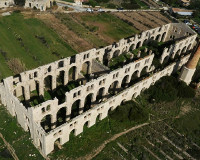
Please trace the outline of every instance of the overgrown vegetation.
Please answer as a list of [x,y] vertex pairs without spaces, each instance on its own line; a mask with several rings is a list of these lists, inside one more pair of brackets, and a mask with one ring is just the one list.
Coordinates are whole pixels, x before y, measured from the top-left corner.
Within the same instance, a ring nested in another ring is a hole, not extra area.
[[16,5],[23,6],[25,5],[25,0],[14,0],[14,2]]
[[109,63],[109,68],[112,70],[122,67],[126,64],[130,62],[131,61],[130,57],[131,59],[131,55],[127,53],[125,54],[126,53],[122,54],[116,57],[111,59]]
[[10,76],[14,74],[22,71],[25,69],[31,69],[54,61],[59,59],[73,55],[75,52],[68,44],[60,39],[57,34],[41,22],[40,20],[33,18],[24,19],[23,15],[19,13],[13,13],[11,16],[1,17],[0,22],[0,30],[1,34],[0,39],[0,79]]
[[148,112],[146,107],[139,104],[135,102],[131,101],[128,101],[126,102],[122,105],[118,107],[112,112],[111,110],[110,116],[113,120],[121,122],[125,121],[129,121],[133,122],[140,123],[144,122],[148,120]]
[[195,95],[195,90],[192,88],[186,85],[185,82],[181,81],[177,81],[177,79],[171,76],[162,78],[147,90],[146,91],[146,92],[149,96],[149,101],[162,102],[171,102],[177,99],[178,98],[193,98]]
[[13,59],[9,59],[7,62],[7,63],[9,67],[13,72],[14,74],[18,74],[26,70],[25,64],[22,63],[24,62],[20,62],[22,61],[18,58],[11,58]]
[[65,93],[79,86],[79,83],[75,81],[70,81],[66,86],[60,85],[54,90],[53,91],[50,89],[44,91],[44,96],[39,96],[38,90],[35,90],[31,92],[31,97],[29,103],[28,101],[28,105],[27,103],[24,99],[24,97],[22,96],[19,97],[20,101],[24,103],[25,106],[29,105],[31,106],[35,106],[48,100],[51,100],[55,98],[56,97],[58,99],[59,103],[60,104],[64,102],[65,100]]

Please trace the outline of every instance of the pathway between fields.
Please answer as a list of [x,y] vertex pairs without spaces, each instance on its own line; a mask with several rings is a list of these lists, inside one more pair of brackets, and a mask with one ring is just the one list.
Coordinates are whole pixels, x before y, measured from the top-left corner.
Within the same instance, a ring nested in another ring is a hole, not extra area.
[[106,146],[107,144],[115,140],[121,136],[128,133],[129,132],[130,132],[139,128],[141,128],[150,124],[150,122],[148,123],[144,123],[140,125],[136,126],[133,127],[127,130],[114,135],[114,136],[109,139],[105,141],[104,142],[104,143],[99,146],[96,150],[92,151],[93,152],[83,157],[78,158],[78,160],[90,160],[97,156]]
[[1,133],[0,132],[0,137],[3,141],[10,153],[15,160],[19,160],[19,159],[16,154],[15,151],[11,145],[6,141]]
[[107,140],[96,149],[89,154],[85,156],[77,158],[79,159],[77,160],[90,160],[97,156],[106,146],[109,143],[115,140],[121,136],[126,134],[132,131],[143,127],[148,125],[152,123],[160,122],[161,121],[166,120],[166,117],[165,119],[161,119],[156,121],[153,121],[146,123],[141,124],[133,127],[127,130],[114,135],[114,136]]

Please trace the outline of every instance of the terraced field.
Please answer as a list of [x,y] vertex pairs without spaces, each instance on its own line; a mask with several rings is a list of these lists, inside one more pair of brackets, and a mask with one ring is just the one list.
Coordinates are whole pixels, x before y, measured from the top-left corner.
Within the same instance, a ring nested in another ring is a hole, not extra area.
[[127,22],[137,29],[137,30],[142,31],[143,31],[163,25],[172,22],[168,18],[164,16],[159,12],[143,12],[137,11],[139,12],[118,12],[112,13],[121,19]]
[[144,158],[151,159],[167,159],[171,160],[180,159],[199,159],[200,154],[194,154],[194,152],[200,151],[200,147],[191,140],[187,138],[172,127],[166,122],[162,121],[163,122],[156,122],[137,130],[131,132],[119,138],[115,141],[111,143],[94,159],[99,160],[105,158],[108,154],[110,159],[146,159]]

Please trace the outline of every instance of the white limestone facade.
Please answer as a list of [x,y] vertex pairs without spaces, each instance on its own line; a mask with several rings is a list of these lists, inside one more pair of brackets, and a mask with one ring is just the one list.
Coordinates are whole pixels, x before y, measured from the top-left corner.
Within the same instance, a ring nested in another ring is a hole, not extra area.
[[[54,144],[57,140],[61,145],[69,141],[69,136],[72,132],[75,136],[81,133],[85,124],[89,127],[93,126],[96,122],[97,118],[101,120],[108,116],[108,110],[113,110],[123,102],[130,100],[138,96],[143,91],[147,89],[162,77],[171,75],[181,68],[188,61],[191,52],[194,46],[197,35],[187,25],[178,23],[171,23],[141,33],[121,40],[118,42],[103,48],[96,49],[96,48],[54,62],[19,74],[19,75],[9,77],[5,79],[0,84],[0,101],[5,106],[12,116],[16,116],[19,123],[25,131],[29,131],[34,144],[46,156],[54,150]],[[107,65],[112,58],[136,49],[146,44],[152,40],[156,40],[160,42],[174,41],[170,46],[166,47],[159,55],[155,55],[151,50],[146,50],[147,55],[143,57],[138,57],[134,60],[120,68],[110,71]],[[60,102],[60,100],[56,97],[50,100],[45,101],[35,106],[29,106],[19,100],[22,95],[27,103],[31,100],[31,92],[37,89],[40,96],[45,95],[45,81],[47,77],[50,79],[51,90],[56,90],[57,86],[57,76],[63,73],[63,84],[67,85],[72,81],[78,81],[81,85],[64,93],[64,101]],[[159,63],[169,62],[169,64],[163,68],[155,68],[153,62],[155,58],[159,58]],[[58,126],[58,114],[61,110],[65,111],[65,122]],[[86,98],[91,94],[91,102],[94,102],[88,110],[84,110]],[[75,103],[78,108],[78,115],[72,117],[73,107]],[[46,127],[42,125],[45,117],[50,118],[50,125]],[[139,80],[130,85],[133,75],[138,77]],[[84,67],[90,78],[85,80],[83,72]],[[93,65],[100,67],[101,72],[95,73]],[[114,94],[110,95],[110,88],[114,88],[115,87]],[[141,76],[144,70],[148,74]],[[101,99],[97,98],[101,92]]]
[[40,10],[41,11],[46,11],[46,9],[52,7],[53,5],[53,1],[55,0],[26,0],[25,2],[25,6],[23,7],[28,8],[35,8]]
[[14,5],[14,0],[0,0],[0,8],[4,8],[9,7],[13,5]]

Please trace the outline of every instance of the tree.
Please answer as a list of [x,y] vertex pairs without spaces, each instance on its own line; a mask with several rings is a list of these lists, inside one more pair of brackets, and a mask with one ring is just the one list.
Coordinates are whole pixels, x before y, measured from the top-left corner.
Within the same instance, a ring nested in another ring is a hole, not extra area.
[[194,9],[196,9],[200,11],[200,0],[191,0],[190,3],[190,4],[189,8]]
[[95,7],[97,4],[97,2],[93,0],[89,0],[89,3],[87,3],[93,7]]

